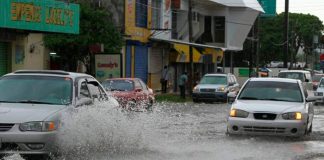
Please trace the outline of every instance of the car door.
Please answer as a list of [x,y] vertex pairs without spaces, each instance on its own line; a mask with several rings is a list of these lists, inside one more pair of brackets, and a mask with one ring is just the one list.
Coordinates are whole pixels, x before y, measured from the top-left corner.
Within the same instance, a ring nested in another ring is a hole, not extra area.
[[89,89],[91,97],[94,101],[99,101],[99,102],[103,101],[107,101],[108,100],[108,96],[104,90],[101,86],[99,82],[93,79],[87,79],[87,85]]
[[145,102],[149,102],[150,96],[152,96],[148,89],[147,85],[141,80],[139,80],[140,83],[143,89],[143,93],[144,97],[143,97],[145,100]]
[[[306,105],[306,109],[308,113],[308,119],[309,117],[308,121],[311,122],[313,121],[314,113],[313,102],[307,102],[305,99]],[[302,86],[303,88],[303,90],[304,94],[306,100],[309,94],[308,93],[307,87],[303,86]]]

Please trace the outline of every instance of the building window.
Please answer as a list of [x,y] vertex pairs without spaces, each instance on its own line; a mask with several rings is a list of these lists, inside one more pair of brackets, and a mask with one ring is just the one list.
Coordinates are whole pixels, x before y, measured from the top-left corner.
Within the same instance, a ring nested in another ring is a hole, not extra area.
[[225,17],[214,17],[214,21],[215,37],[215,42],[218,43],[225,43]]
[[161,10],[162,10],[161,8],[162,0],[152,0],[152,28],[159,29],[161,28],[161,19],[162,21],[161,12],[162,14]]
[[146,28],[147,26],[147,19],[148,11],[147,13],[148,7],[148,0],[136,0],[136,25],[137,27],[141,27]]

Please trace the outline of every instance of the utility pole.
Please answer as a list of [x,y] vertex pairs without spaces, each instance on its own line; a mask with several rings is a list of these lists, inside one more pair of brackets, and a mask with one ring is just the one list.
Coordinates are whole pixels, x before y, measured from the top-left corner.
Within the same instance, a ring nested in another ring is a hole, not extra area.
[[284,39],[285,41],[283,50],[284,52],[283,51],[284,68],[287,68],[287,61],[288,61],[287,57],[289,53],[289,40],[288,36],[289,20],[289,0],[285,0],[285,7],[284,24]]
[[[189,91],[190,95],[192,95],[193,81],[194,72],[193,55],[193,50],[192,45],[189,45],[189,59],[190,63],[189,70],[189,78],[190,76],[189,83]],[[192,36],[193,32],[192,21],[192,0],[189,0],[188,7],[189,7],[188,12],[189,34],[189,43],[192,43],[193,42],[193,38]]]

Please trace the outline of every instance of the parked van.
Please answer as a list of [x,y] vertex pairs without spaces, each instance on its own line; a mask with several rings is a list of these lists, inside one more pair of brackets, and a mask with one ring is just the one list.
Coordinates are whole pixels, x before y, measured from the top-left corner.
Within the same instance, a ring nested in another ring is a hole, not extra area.
[[285,71],[280,71],[278,75],[279,78],[284,78],[297,79],[302,81],[304,86],[307,90],[313,90],[312,79],[312,77],[310,71],[300,70],[283,70]]

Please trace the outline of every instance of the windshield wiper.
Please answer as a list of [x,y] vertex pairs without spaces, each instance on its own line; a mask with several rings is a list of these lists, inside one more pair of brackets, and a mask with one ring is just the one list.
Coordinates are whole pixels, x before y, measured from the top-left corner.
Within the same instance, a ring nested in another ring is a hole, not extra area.
[[55,105],[56,103],[45,102],[34,100],[22,100],[15,103],[26,103],[39,104],[50,104]]
[[238,99],[247,100],[260,100],[258,98],[254,97],[242,97]]
[[277,101],[286,101],[290,102],[292,101],[282,99],[270,98],[268,99],[261,99],[264,100]]
[[15,101],[10,101],[0,100],[0,103],[19,103]]

